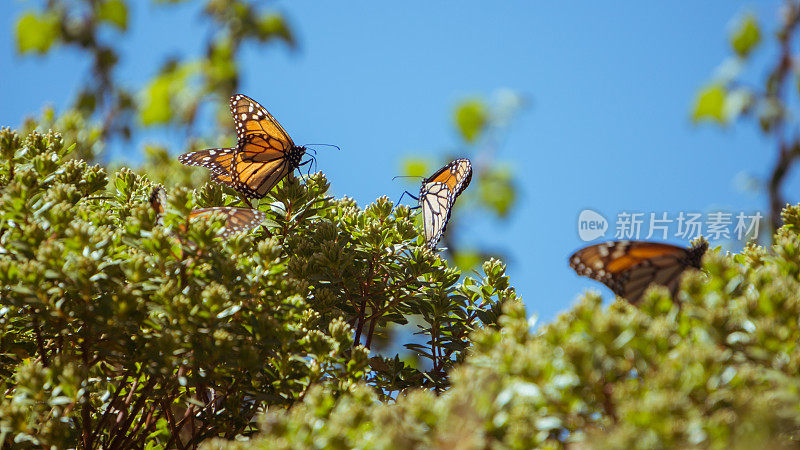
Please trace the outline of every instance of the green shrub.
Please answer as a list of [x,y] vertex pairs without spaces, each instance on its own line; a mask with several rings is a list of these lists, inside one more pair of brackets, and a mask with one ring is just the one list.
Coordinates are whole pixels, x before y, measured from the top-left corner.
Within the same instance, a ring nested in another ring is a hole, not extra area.
[[[153,183],[145,176],[124,168],[112,174],[68,156],[81,154],[83,141],[67,147],[57,133],[32,133],[24,138],[5,128],[0,134],[0,384],[0,437],[5,447],[175,447],[350,448],[469,447],[708,448],[796,447],[800,425],[800,298],[800,207],[787,207],[772,249],[750,245],[738,256],[709,251],[701,272],[688,273],[675,302],[664,288],[652,288],[636,308],[620,300],[605,308],[597,295],[589,294],[555,321],[535,329],[498,261],[485,262],[481,279],[466,278],[424,248],[411,211],[381,199],[361,210],[352,200],[327,197],[328,181],[320,174],[283,182],[259,207],[270,212],[270,220],[257,232],[223,241],[217,237],[222,224],[215,219],[185,222],[193,208],[241,203],[214,183],[191,191],[189,173],[168,177],[170,163],[160,154],[159,178],[173,181],[163,219],[146,202]],[[382,356],[354,342],[378,346],[390,338],[412,352]],[[402,330],[407,322],[417,324],[418,337]]]
[[[252,434],[257,412],[285,409],[320,388],[332,399],[364,383],[378,399],[388,399],[409,388],[447,389],[449,368],[465,358],[473,329],[496,324],[500,303],[516,299],[500,262],[484,263],[485,278],[458,283],[461,274],[425,248],[410,210],[382,198],[361,210],[352,200],[327,197],[328,183],[321,173],[281,183],[262,204],[272,217],[259,231],[223,242],[217,236],[222,223],[204,219],[187,224],[185,218],[193,208],[239,203],[218,185],[208,183],[195,191],[180,185],[171,187],[162,224],[147,200],[153,185],[146,177],[124,168],[108,176],[104,168],[66,157],[82,153],[85,141],[66,147],[58,133],[32,133],[24,138],[5,128],[0,133],[0,386],[5,394],[0,402],[0,440],[5,446],[98,448],[137,446],[190,447],[210,437],[232,438]],[[405,323],[411,316],[419,326],[418,337],[401,332],[397,338],[421,360],[417,363],[403,355],[378,356],[360,345]]]
[[499,328],[484,328],[473,335],[474,345],[465,363],[452,371],[452,387],[440,397],[425,391],[408,392],[393,403],[382,402],[364,383],[335,400],[323,387],[313,389],[303,402],[285,411],[269,411],[262,419],[262,435],[247,444],[215,442],[208,447],[243,448],[536,448],[796,448],[800,437],[800,281],[800,206],[784,210],[785,227],[776,235],[776,244],[769,250],[751,244],[741,255],[726,255],[714,250],[705,257],[704,272],[689,273],[675,303],[665,288],[651,289],[637,308],[621,300],[605,308],[598,295],[588,294],[553,322],[535,330],[519,302],[506,302]]

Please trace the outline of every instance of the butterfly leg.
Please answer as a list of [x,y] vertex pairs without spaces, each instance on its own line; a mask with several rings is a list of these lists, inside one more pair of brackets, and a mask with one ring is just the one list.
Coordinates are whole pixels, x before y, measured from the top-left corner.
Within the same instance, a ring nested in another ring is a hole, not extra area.
[[[299,165],[298,168],[306,165],[309,165],[309,166],[306,175],[308,177],[310,177],[310,174],[312,167],[313,166],[308,164],[310,164],[312,161],[315,161],[313,157],[312,157],[308,160],[307,160]],[[301,175],[302,177],[302,173],[301,171]]]
[[[398,198],[397,204],[401,204],[400,203],[405,195],[407,195],[417,201],[419,201],[419,198],[407,191],[405,191],[401,196],[399,200]],[[417,207],[411,208],[412,209],[416,209],[420,207],[418,205]]]

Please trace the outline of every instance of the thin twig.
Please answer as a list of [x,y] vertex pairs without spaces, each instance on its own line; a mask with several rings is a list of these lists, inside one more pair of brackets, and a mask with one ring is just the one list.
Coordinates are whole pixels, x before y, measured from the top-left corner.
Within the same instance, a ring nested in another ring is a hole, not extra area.
[[[795,141],[791,144],[787,144],[783,131],[784,120],[783,119],[775,125],[774,132],[778,138],[778,158],[773,168],[768,185],[770,209],[770,222],[773,233],[782,225],[781,211],[785,205],[785,199],[782,192],[782,186],[789,171],[798,156],[797,148],[799,144]],[[787,78],[792,71],[793,62],[791,45],[792,37],[800,23],[800,7],[793,2],[787,1],[784,27],[777,34],[780,45],[780,58],[777,65],[768,76],[766,96],[778,99],[782,96]]]
[[49,367],[49,361],[44,344],[38,320],[38,309],[33,316],[33,326],[34,334],[35,338],[42,362],[43,367]]
[[91,441],[94,442],[100,432],[101,429],[117,400],[119,396],[122,391],[126,381],[130,375],[134,368],[129,368],[123,375],[118,386],[116,391],[110,400],[108,406],[98,422],[93,433],[92,432]]

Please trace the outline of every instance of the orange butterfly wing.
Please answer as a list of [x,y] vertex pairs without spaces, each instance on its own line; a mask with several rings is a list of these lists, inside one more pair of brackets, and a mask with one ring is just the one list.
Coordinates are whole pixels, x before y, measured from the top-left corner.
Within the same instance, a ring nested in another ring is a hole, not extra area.
[[281,141],[284,148],[291,148],[296,146],[288,134],[272,115],[259,103],[245,95],[238,94],[231,97],[230,102],[230,108],[234,119],[238,140],[241,141],[248,136],[255,135],[265,135],[273,139]]
[[233,163],[233,178],[234,188],[246,196],[252,198],[262,198],[284,177],[298,167],[305,152],[305,148],[296,146],[289,135],[277,121],[262,105],[245,95],[237,94],[231,98],[230,106],[233,116],[239,141]]
[[305,152],[305,148],[296,146],[286,131],[262,105],[245,95],[238,94],[231,97],[230,108],[233,116],[239,144],[233,149],[220,148],[203,150],[184,154],[179,157],[180,163],[204,167],[212,171],[214,181],[232,188],[251,198],[263,198],[281,179],[300,165],[300,161]]
[[632,303],[637,303],[648,287],[652,284],[664,285],[674,294],[678,287],[681,275],[686,268],[691,267],[699,268],[701,259],[707,248],[707,241],[688,249],[669,244],[639,241],[612,241],[586,247],[573,254],[570,258],[570,266],[580,275],[589,277],[605,284],[617,295],[626,299]]
[[209,169],[212,173],[212,179],[216,182],[230,187],[236,189],[236,184],[232,177],[233,171],[233,165],[236,154],[236,148],[213,148],[187,153],[179,156],[179,160],[182,164],[203,167]]
[[233,182],[237,191],[250,198],[262,198],[282,179],[298,167],[306,149],[300,147],[288,147],[281,141],[265,135],[249,135],[244,138],[237,148],[234,166],[234,177]]
[[446,165],[430,177],[423,181],[419,198],[420,205],[422,209],[423,227],[426,243],[433,250],[446,229],[455,200],[470,183],[472,174],[471,162],[467,159],[458,159]]
[[458,159],[446,165],[430,177],[424,181],[423,185],[430,183],[442,183],[446,185],[451,192],[455,193],[454,197],[458,197],[464,189],[468,186],[471,181],[472,171],[471,162],[467,159]]

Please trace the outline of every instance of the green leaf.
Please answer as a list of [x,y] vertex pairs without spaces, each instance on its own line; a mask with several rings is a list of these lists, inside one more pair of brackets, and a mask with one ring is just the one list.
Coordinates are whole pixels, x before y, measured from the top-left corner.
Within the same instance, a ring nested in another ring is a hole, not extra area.
[[744,58],[748,56],[761,40],[760,28],[755,18],[752,14],[748,14],[739,24],[730,37],[730,42],[733,49],[739,56]]
[[146,89],[145,94],[146,98],[140,114],[140,118],[144,126],[158,124],[167,123],[172,116],[172,111],[170,105],[170,78],[162,75],[155,78]]
[[258,33],[260,38],[265,41],[269,39],[277,37],[279,38],[291,46],[295,46],[295,41],[291,31],[283,16],[275,13],[269,13],[260,17],[258,21]]
[[150,83],[145,89],[143,107],[140,113],[140,119],[145,126],[167,123],[176,116],[181,116],[181,106],[176,99],[182,98],[180,94],[188,87],[192,75],[198,72],[200,66],[192,61],[177,66],[170,64],[158,75]]
[[487,108],[483,101],[479,99],[473,99],[464,101],[456,106],[454,116],[455,123],[464,140],[468,142],[473,142],[480,137],[488,122],[488,117]]
[[17,49],[19,53],[23,53],[33,52],[41,54],[46,53],[60,35],[60,31],[58,18],[55,14],[47,13],[39,15],[29,12],[22,15],[16,23],[16,33]]
[[100,4],[97,11],[97,16],[100,21],[108,22],[121,30],[126,30],[128,23],[128,12],[126,3],[122,0],[108,0],[101,3]]
[[693,122],[708,121],[714,121],[720,124],[724,124],[728,121],[725,115],[725,101],[727,92],[724,86],[715,83],[703,88],[697,95],[693,109],[692,118]]
[[506,217],[509,213],[516,199],[516,190],[513,184],[513,177],[510,168],[497,168],[488,170],[481,175],[479,189],[479,193],[481,201],[486,207],[493,211],[500,217]]
[[482,257],[478,252],[469,250],[464,250],[462,251],[458,251],[454,256],[453,254],[455,264],[463,271],[470,270],[482,262]]
[[429,172],[429,165],[427,160],[420,158],[409,157],[404,159],[402,164],[403,168],[402,172],[404,176],[413,177],[425,177]]

